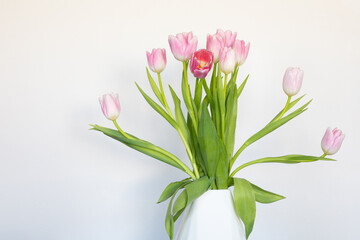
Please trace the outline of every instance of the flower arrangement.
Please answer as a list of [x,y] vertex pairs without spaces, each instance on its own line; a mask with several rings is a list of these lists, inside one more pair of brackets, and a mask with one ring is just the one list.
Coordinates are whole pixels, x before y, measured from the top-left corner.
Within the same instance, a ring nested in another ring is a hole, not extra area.
[[[259,131],[250,137],[234,152],[237,116],[238,100],[248,80],[249,74],[238,86],[237,77],[240,66],[246,61],[249,52],[250,44],[236,38],[237,34],[230,31],[217,30],[215,34],[207,36],[206,49],[197,50],[197,37],[190,32],[177,34],[168,38],[171,51],[174,57],[183,64],[181,84],[182,101],[186,104],[187,115],[182,111],[180,99],[171,86],[169,88],[174,106],[173,112],[171,110],[162,85],[161,72],[165,69],[167,62],[165,49],[153,49],[151,53],[147,51],[147,59],[150,70],[157,75],[158,85],[147,68],[148,81],[157,100],[155,101],[136,84],[139,90],[149,105],[169,123],[179,134],[186,150],[191,168],[177,157],[169,152],[147,141],[141,139],[123,131],[116,121],[120,112],[120,105],[118,95],[113,93],[103,95],[99,100],[104,116],[114,123],[116,130],[92,124],[92,129],[102,132],[106,135],[134,149],[179,169],[187,174],[188,178],[169,184],[160,196],[158,203],[170,199],[165,221],[165,228],[171,240],[173,237],[174,223],[184,211],[187,206],[209,189],[227,189],[234,186],[234,200],[237,213],[244,224],[247,238],[252,231],[255,219],[256,203],[270,203],[283,199],[283,196],[267,191],[244,179],[235,176],[240,170],[251,165],[261,163],[283,163],[290,164],[323,160],[329,161],[334,160],[325,156],[334,154],[338,151],[344,138],[344,134],[340,130],[328,128],[321,142],[323,152],[322,156],[314,156],[294,154],[275,157],[265,157],[243,163],[234,170],[234,164],[242,152],[250,145],[306,111],[311,100],[292,111],[304,96],[292,99],[299,91],[303,80],[303,71],[298,68],[287,68],[283,80],[283,89],[288,97],[284,108],[265,126]],[[190,88],[188,68],[196,79],[191,82]],[[210,80],[206,79],[212,69]]]

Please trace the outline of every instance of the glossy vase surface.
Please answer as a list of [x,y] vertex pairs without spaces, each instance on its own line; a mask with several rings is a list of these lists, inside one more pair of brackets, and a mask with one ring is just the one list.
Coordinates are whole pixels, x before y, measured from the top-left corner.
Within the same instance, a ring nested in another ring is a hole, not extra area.
[[236,212],[233,197],[230,190],[209,190],[197,199],[185,210],[182,221],[180,225],[176,240],[245,240],[245,231],[242,223]]

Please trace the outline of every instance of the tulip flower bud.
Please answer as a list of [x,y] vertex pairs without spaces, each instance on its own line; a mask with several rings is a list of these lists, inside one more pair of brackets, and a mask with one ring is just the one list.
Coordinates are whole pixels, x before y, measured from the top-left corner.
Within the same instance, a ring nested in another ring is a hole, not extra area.
[[215,63],[219,62],[219,57],[221,49],[224,47],[224,41],[222,37],[218,34],[216,34],[212,35],[208,34],[207,39],[206,49],[212,52],[214,57],[214,61]]
[[118,94],[111,93],[109,94],[105,94],[101,97],[99,99],[102,111],[106,118],[113,121],[117,119],[120,113],[120,105],[119,101]]
[[329,126],[326,131],[323,137],[321,142],[321,146],[323,151],[326,155],[331,155],[336,153],[340,148],[345,136],[342,132],[342,131],[336,128],[332,130]]
[[165,49],[153,49],[151,53],[147,51],[146,53],[147,55],[147,59],[149,67],[153,72],[157,73],[161,73],[164,69],[166,65],[167,62],[166,57],[166,53]]
[[194,53],[191,58],[190,63],[190,69],[193,74],[196,78],[205,78],[210,70],[211,70],[213,63],[213,53],[207,50],[203,49],[202,49],[195,52]]
[[235,66],[236,64],[235,53],[234,49],[226,47],[224,47],[220,53],[219,62],[220,68],[223,73],[228,74],[234,71]]
[[171,50],[175,58],[180,61],[185,62],[183,61],[188,61],[196,50],[198,41],[196,36],[193,36],[192,32],[187,32],[189,33],[180,33],[175,36],[170,35],[168,39]]
[[250,46],[250,44],[249,42],[246,46],[245,43],[243,40],[236,40],[235,43],[234,47],[235,51],[236,59],[236,65],[239,66],[243,64],[245,62],[248,55],[249,50]]
[[290,97],[296,95],[299,91],[301,87],[303,78],[303,74],[304,74],[302,70],[298,68],[294,68],[290,67],[286,70],[283,80],[283,89],[286,94]]
[[225,48],[226,47],[233,48],[234,46],[237,34],[236,32],[233,33],[232,31],[228,30],[224,32],[223,30],[219,29],[218,29],[216,33],[217,34],[221,36],[223,39]]

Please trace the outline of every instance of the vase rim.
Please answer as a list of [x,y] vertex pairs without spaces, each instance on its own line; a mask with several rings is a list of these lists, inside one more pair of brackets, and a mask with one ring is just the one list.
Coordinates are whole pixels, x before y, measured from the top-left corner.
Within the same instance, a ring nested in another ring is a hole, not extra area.
[[211,189],[205,192],[206,195],[206,193],[209,194],[217,194],[215,195],[220,194],[220,195],[223,194],[228,194],[230,193],[231,195],[231,190],[229,189]]

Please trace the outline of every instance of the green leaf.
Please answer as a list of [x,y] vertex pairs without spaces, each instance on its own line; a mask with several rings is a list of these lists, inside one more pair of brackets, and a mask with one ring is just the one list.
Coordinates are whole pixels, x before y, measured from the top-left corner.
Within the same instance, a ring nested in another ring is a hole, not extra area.
[[235,142],[235,138],[237,114],[237,103],[236,90],[236,86],[235,84],[232,88],[227,101],[228,102],[227,107],[226,117],[225,119],[226,123],[225,128],[225,136],[224,140],[226,148],[227,156],[229,162],[233,154]]
[[217,132],[208,112],[206,106],[203,106],[199,126],[198,140],[201,154],[202,157],[205,162],[206,168],[207,173],[210,178],[215,178],[216,169],[220,154],[218,147],[218,139]]
[[247,240],[249,236],[253,229],[256,213],[256,209],[255,196],[254,191],[251,185],[247,180],[240,178],[234,178],[234,198],[236,210],[241,219],[245,226],[246,234],[246,238]]
[[224,88],[221,82],[222,81],[218,81],[217,90],[217,99],[214,100],[217,101],[218,101],[219,111],[217,114],[219,114],[220,118],[220,129],[218,129],[219,136],[223,139],[225,132],[225,101]]
[[193,181],[185,186],[185,190],[181,193],[175,202],[173,208],[172,212],[176,215],[177,212],[184,210],[186,206],[190,204],[208,190],[212,182],[208,177],[205,176],[201,178]]
[[[206,97],[204,99],[205,102],[207,100],[210,104],[211,109],[212,113],[213,114],[214,114],[215,106],[213,97],[211,91],[208,86],[206,80],[207,79],[201,79],[201,80],[200,84],[201,83],[205,91],[206,95]],[[202,109],[200,108],[199,110],[201,111]]]
[[312,162],[320,160],[335,161],[337,160],[333,159],[324,157],[315,156],[301,155],[292,154],[294,155],[287,155],[275,157],[269,157],[263,158],[256,160],[255,159],[256,163],[282,163],[293,164],[305,162]]
[[217,131],[218,135],[221,136],[221,120],[220,109],[219,102],[215,99],[218,99],[218,93],[219,92],[215,91],[214,100],[214,110],[212,112],[212,118]]
[[181,109],[181,105],[180,100],[172,88],[169,86],[171,92],[175,107],[175,116],[177,124],[180,129],[180,131],[189,145],[191,144],[190,137],[190,135],[188,127],[182,111]]
[[[302,95],[302,96],[289,103],[288,107],[286,111],[286,112],[290,110],[292,107],[296,105],[296,103],[300,101],[305,95]],[[278,118],[278,116],[282,113],[283,109],[270,121],[270,123],[274,121],[274,120]]]
[[171,240],[173,239],[174,224],[174,220],[172,215],[171,213],[172,203],[175,196],[175,193],[169,202],[169,203],[165,217],[165,228],[168,235],[170,239]]
[[247,76],[243,82],[242,83],[237,90],[237,96],[238,98],[241,94],[243,90],[245,85],[246,85],[249,75],[247,75]]
[[165,188],[160,197],[157,203],[160,203],[167,200],[168,199],[178,190],[182,188],[187,184],[191,182],[190,178],[188,178],[181,181],[171,183]]
[[265,190],[251,183],[255,196],[256,201],[264,204],[271,203],[284,199],[286,197],[270,192]]
[[194,101],[197,109],[199,109],[201,101],[202,95],[202,80],[200,80],[197,78],[195,86],[195,92]]
[[307,109],[304,108],[310,104],[311,100],[309,102],[305,104],[301,107],[292,113],[282,118],[277,121],[271,123],[266,126],[257,133],[250,137],[246,142],[247,145],[249,145],[254,142],[266,135],[270,133],[289,121],[302,113]]
[[173,217],[174,222],[176,222],[179,217],[180,217],[183,212],[184,212],[185,208],[183,208],[183,209],[177,212]]
[[173,214],[175,214],[180,211],[184,209],[187,205],[187,191],[185,190],[183,190],[177,198],[173,206],[172,213]]
[[165,106],[165,103],[163,102],[162,95],[160,92],[160,91],[152,77],[148,69],[149,68],[146,68],[147,74],[148,79],[151,87],[155,95],[163,106]]
[[213,93],[215,92],[215,89],[217,85],[217,68],[218,64],[216,63],[214,63],[213,67],[212,78],[211,76],[210,87],[210,92]]
[[227,189],[228,187],[229,166],[229,162],[227,156],[225,145],[223,144],[222,140],[218,138],[218,139],[219,159],[217,165],[215,177],[216,177],[216,184],[219,190],[220,189]]
[[213,181],[206,176],[200,178],[185,186],[185,187],[187,194],[187,204],[189,204],[199,197],[208,190],[212,182]]
[[132,135],[132,139],[129,139],[125,137],[119,132],[115,130],[103,127],[101,127],[97,125],[92,125],[94,130],[95,130],[99,131],[112,138],[121,142],[126,145],[147,155],[157,159],[168,164],[180,169],[186,172],[185,168],[182,165],[180,160],[176,157],[163,149],[148,142],[143,140],[141,140],[133,136]]
[[236,159],[243,150],[248,146],[261,138],[275,130],[289,121],[302,113],[308,109],[306,107],[310,104],[311,100],[293,112],[286,116],[276,121],[271,122],[258,132],[251,136],[240,148],[236,153],[233,158],[232,158],[230,167],[232,167],[232,166]]
[[175,128],[177,127],[177,125],[173,118],[161,107],[154,101],[141,89],[137,83],[136,84],[136,85],[143,96],[150,106],[163,117]]
[[[175,197],[177,193],[181,188],[182,187],[178,187],[172,195],[171,199],[168,206],[165,219],[165,227],[170,239],[174,238],[173,237],[174,223],[182,213],[184,211],[185,207],[184,207],[180,210],[174,215],[172,215],[173,204],[172,206],[172,204]],[[186,200],[187,196],[185,195],[185,198],[184,197],[180,197],[181,195],[180,193],[179,197]],[[186,194],[185,189],[183,192]],[[185,206],[186,206],[186,202],[185,202]],[[186,179],[182,180],[185,181]]]
[[284,155],[286,156],[272,157],[267,157],[251,161],[244,164],[238,167],[232,172],[230,176],[234,176],[237,172],[246,167],[254,164],[263,163],[276,163],[295,164],[305,162],[312,162],[320,160],[333,161],[337,161],[335,160],[330,158],[314,156],[300,155]]
[[201,155],[205,163],[207,175],[211,178],[215,178],[218,188],[223,189],[227,189],[227,179],[229,172],[229,164],[226,151],[226,147],[220,138],[218,137],[217,132],[208,112],[206,106],[203,106],[199,127],[199,132],[198,139]]
[[182,93],[185,105],[186,105],[188,112],[193,123],[194,128],[196,131],[197,127],[197,119],[195,113],[196,112],[194,108],[195,106],[196,108],[194,101],[192,100],[190,92],[188,91],[189,87],[186,83],[184,72],[183,71],[182,86]]

